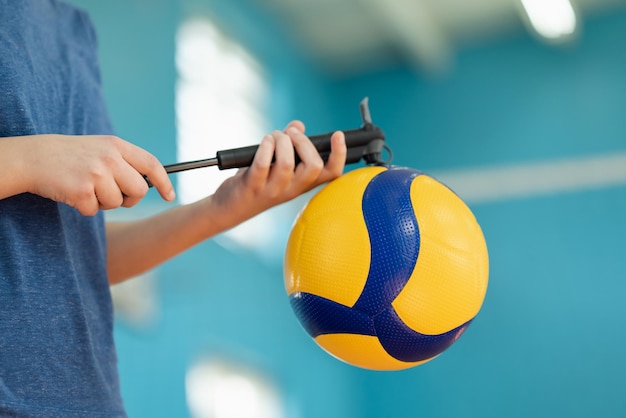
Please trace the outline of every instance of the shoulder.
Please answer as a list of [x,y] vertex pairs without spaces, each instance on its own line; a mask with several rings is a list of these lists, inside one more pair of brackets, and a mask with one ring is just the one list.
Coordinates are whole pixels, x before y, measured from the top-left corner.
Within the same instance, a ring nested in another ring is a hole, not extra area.
[[3,23],[0,27],[0,32],[6,36],[35,31],[42,33],[51,31],[72,32],[78,30],[81,34],[86,34],[93,40],[94,31],[92,22],[87,12],[71,4],[56,0],[0,0],[0,14],[3,18]]
[[101,90],[96,35],[91,21],[86,12],[67,3],[56,0],[0,0],[0,14],[3,18],[3,23],[0,27],[0,90],[4,95],[0,105],[0,136],[18,136],[42,133],[59,133],[74,134],[110,132],[110,125],[106,116]]

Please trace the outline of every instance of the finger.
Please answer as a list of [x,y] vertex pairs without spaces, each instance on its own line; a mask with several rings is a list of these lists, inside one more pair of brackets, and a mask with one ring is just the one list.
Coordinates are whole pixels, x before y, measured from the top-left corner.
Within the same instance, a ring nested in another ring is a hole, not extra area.
[[99,208],[105,210],[114,209],[120,207],[123,202],[123,195],[118,185],[113,178],[109,177],[94,185],[94,192],[99,204]]
[[293,176],[295,164],[295,157],[294,146],[291,137],[283,132],[279,131],[275,131],[271,134],[276,142],[276,146],[273,166],[270,172],[268,181],[275,190],[276,191],[284,189],[291,180]]
[[289,128],[293,127],[297,129],[299,131],[305,134],[306,130],[304,123],[298,120],[294,120],[294,121],[289,122],[285,129],[285,132],[288,132]]
[[149,189],[148,185],[143,176],[134,168],[129,164],[122,164],[115,172],[115,180],[123,196],[123,202],[121,206],[126,207],[131,207],[138,203],[146,194]]
[[275,139],[270,135],[265,135],[262,140],[255,154],[252,164],[244,173],[249,186],[255,188],[262,187],[266,182],[269,175],[275,150]]
[[331,152],[325,166],[320,170],[316,171],[317,175],[315,178],[310,177],[306,177],[307,181],[302,186],[302,192],[308,191],[322,184],[340,176],[344,171],[347,149],[345,142],[345,135],[340,130],[331,136]]
[[321,181],[328,181],[341,175],[344,171],[347,154],[347,148],[345,140],[345,134],[341,131],[336,131],[331,137],[331,152],[329,156],[322,175]]
[[76,191],[72,196],[68,196],[68,198],[65,203],[73,207],[79,211],[82,215],[87,216],[93,216],[97,214],[99,209],[99,202],[93,189],[91,187],[82,191]]
[[121,143],[121,151],[124,158],[137,172],[148,177],[151,183],[158,191],[164,200],[171,201],[175,199],[175,194],[173,186],[165,170],[156,157],[141,148],[122,140]]
[[293,145],[301,161],[296,169],[296,174],[302,181],[311,181],[317,178],[320,174],[324,167],[324,163],[318,151],[308,137],[301,132],[291,128],[289,130],[289,134],[293,142]]

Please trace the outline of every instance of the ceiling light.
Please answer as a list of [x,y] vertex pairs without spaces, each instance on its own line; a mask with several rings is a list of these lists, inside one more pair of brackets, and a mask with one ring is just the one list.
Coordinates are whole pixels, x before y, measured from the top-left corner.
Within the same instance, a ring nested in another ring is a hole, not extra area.
[[558,40],[567,38],[574,34],[577,24],[576,14],[570,0],[521,0],[523,7],[534,30],[543,37],[552,40]]

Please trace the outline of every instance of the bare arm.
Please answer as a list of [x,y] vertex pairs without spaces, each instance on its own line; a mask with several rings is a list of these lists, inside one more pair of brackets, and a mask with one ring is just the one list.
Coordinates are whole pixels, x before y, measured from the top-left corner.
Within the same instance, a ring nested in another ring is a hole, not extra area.
[[[332,151],[327,164],[323,163],[317,151],[306,136],[301,122],[293,122],[286,132],[275,131],[263,139],[251,167],[242,170],[222,184],[215,194],[193,204],[179,207],[150,219],[131,223],[120,223],[107,225],[108,270],[111,283],[115,283],[138,274],[163,262],[196,244],[236,225],[271,207],[292,199],[320,184],[339,176],[343,171],[346,152],[344,134],[336,133],[331,140]],[[0,139],[0,199],[27,192],[70,205],[86,216],[94,215],[100,210],[135,206],[149,190],[143,175],[147,175],[162,197],[169,201],[175,198],[173,187],[162,165],[149,153],[119,138],[110,136],[35,135]],[[294,147],[302,161],[295,167]]]
[[[304,126],[299,122],[292,122],[285,132],[276,131],[264,137],[255,156],[252,166],[241,170],[222,184],[215,194],[195,203],[178,207],[149,219],[128,223],[112,223],[107,226],[108,258],[109,279],[111,283],[116,283],[152,268],[193,246],[224,231],[229,229],[271,207],[292,199],[309,190],[340,175],[343,171],[346,154],[345,138],[342,133],[336,133],[331,140],[331,154],[325,166],[313,145],[304,134]],[[302,161],[295,167],[294,147]]]
[[25,162],[21,155],[25,155],[28,151],[28,144],[18,138],[0,138],[0,199],[2,199],[28,191]]

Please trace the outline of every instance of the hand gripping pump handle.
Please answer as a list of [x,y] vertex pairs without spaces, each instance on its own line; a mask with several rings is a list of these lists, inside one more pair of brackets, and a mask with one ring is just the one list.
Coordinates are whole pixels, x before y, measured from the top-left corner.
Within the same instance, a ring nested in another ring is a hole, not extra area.
[[[384,134],[381,129],[372,124],[368,103],[368,98],[364,98],[360,104],[360,108],[363,124],[360,128],[344,131],[347,149],[346,164],[358,163],[362,158],[367,164],[382,164],[386,162],[382,160],[382,150],[386,148]],[[254,145],[240,148],[218,151],[215,158],[177,163],[164,166],[167,173],[172,173],[217,165],[220,170],[247,167],[251,165],[259,145]],[[330,139],[334,131],[309,137],[322,158],[326,162],[330,153]],[[296,156],[296,164],[301,160]],[[146,178],[147,183],[152,187],[150,181]]]

